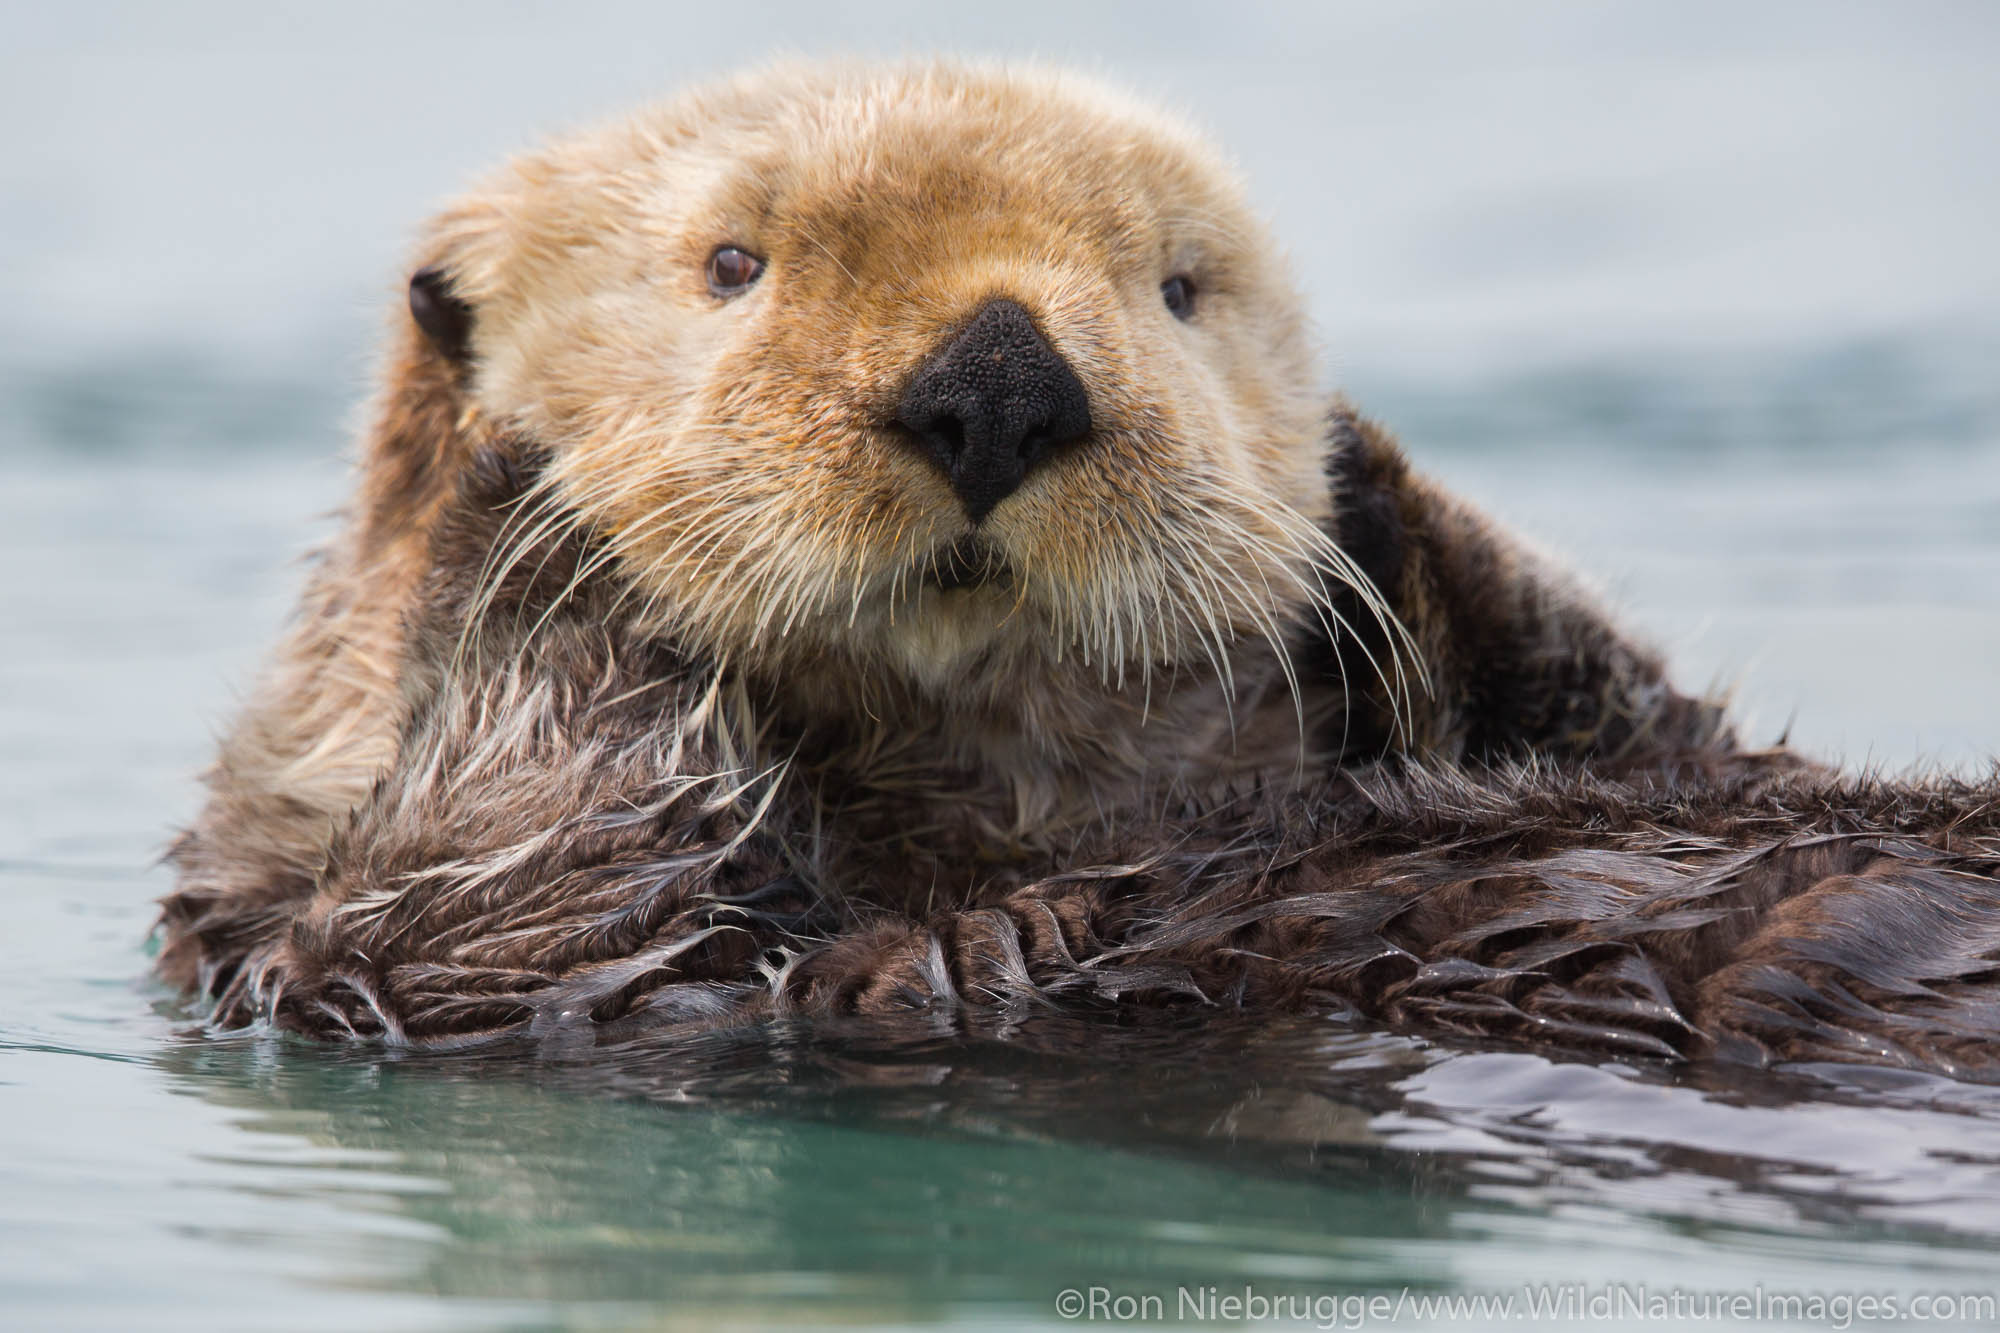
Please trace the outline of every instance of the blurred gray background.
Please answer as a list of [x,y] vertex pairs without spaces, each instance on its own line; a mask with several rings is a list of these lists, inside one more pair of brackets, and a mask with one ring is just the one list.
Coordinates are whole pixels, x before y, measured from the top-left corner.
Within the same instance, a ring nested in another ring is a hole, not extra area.
[[2000,218],[2000,11],[1990,3],[1438,3],[1416,0],[1275,4],[885,3],[309,4],[305,3],[10,5],[0,90],[8,140],[0,166],[0,298],[7,339],[26,355],[185,345],[261,360],[351,349],[421,215],[508,151],[704,77],[783,52],[972,53],[1058,60],[1096,70],[1193,113],[1235,154],[1296,260],[1338,366],[1427,377],[1633,350],[1682,349],[1990,325],[2000,304],[1994,225]]
[[161,744],[194,762],[294,590],[287,558],[319,534],[344,485],[335,459],[368,379],[373,339],[400,292],[403,247],[426,212],[512,149],[713,74],[782,53],[935,51],[1054,59],[1090,68],[1188,111],[1234,153],[1294,259],[1320,325],[1328,377],[1396,425],[1423,464],[1574,561],[1673,653],[1684,684],[1735,683],[1754,726],[1854,760],[1968,762],[2000,748],[1990,665],[2000,644],[2000,255],[2000,7],[1989,3],[1570,3],[1076,4],[297,4],[10,4],[0,75],[0,453],[6,453],[9,560],[58,573],[9,592],[15,696],[37,701],[7,723],[54,744],[112,689],[189,723]]

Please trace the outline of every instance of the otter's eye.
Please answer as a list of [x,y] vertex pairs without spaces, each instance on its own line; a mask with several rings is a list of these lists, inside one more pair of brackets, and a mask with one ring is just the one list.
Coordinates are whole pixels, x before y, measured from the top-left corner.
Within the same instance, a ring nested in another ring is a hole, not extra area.
[[738,295],[758,280],[764,269],[764,261],[735,246],[722,246],[712,254],[707,264],[707,278],[710,289],[716,295],[725,297]]
[[1184,275],[1175,275],[1161,284],[1162,297],[1167,307],[1176,318],[1186,320],[1193,316],[1196,290],[1192,280]]

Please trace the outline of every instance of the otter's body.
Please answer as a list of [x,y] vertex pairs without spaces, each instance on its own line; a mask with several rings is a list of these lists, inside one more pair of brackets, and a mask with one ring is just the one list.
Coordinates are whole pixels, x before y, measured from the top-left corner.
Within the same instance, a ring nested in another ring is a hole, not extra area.
[[[216,998],[219,1021],[434,1044],[502,1032],[1062,996],[1345,1005],[1450,1031],[1551,1037],[1652,1054],[1838,1054],[1970,1066],[1968,1010],[1925,985],[1970,982],[1984,936],[1927,942],[1956,970],[1889,985],[1844,944],[1808,948],[1807,936],[1965,886],[1964,913],[1985,920],[1984,816],[1963,791],[1887,800],[1781,756],[1739,753],[1715,706],[1673,692],[1658,658],[1620,633],[1566,578],[1412,471],[1388,436],[1315,392],[1295,297],[1224,169],[1185,131],[1087,86],[1041,75],[919,67],[788,71],[740,81],[526,159],[441,219],[426,247],[346,530],[324,557],[263,691],[225,742],[204,814],[176,846],[162,972]],[[1933,1034],[1883,1037],[1889,1018]]]

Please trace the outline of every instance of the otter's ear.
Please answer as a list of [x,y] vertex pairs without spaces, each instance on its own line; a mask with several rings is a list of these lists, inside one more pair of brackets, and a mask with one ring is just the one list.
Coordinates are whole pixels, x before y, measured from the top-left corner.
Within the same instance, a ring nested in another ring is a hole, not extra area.
[[435,261],[417,270],[407,285],[407,317],[396,320],[374,416],[365,445],[360,510],[364,526],[364,546],[383,555],[396,550],[398,561],[421,562],[431,528],[442,508],[459,492],[475,454],[491,433],[471,403],[468,373],[475,308],[453,290],[454,265]]
[[411,278],[408,291],[408,303],[412,318],[436,350],[453,363],[463,366],[469,358],[473,318],[473,308],[454,292],[448,275],[441,266],[431,265],[418,270]]

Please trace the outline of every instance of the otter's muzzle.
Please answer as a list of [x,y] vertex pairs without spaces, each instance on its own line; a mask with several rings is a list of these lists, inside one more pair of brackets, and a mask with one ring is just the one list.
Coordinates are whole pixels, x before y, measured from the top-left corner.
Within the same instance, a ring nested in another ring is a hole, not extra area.
[[1082,383],[1035,326],[1027,312],[1012,300],[996,299],[987,303],[967,326],[925,363],[904,391],[896,419],[916,435],[949,482],[972,522],[978,523],[1057,447],[1090,431],[1089,399]]

